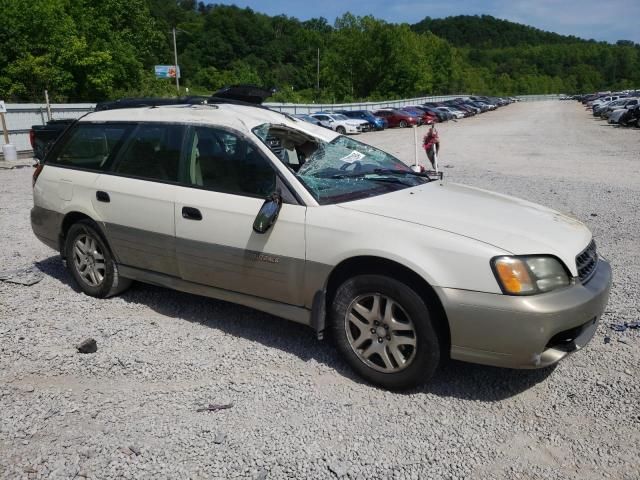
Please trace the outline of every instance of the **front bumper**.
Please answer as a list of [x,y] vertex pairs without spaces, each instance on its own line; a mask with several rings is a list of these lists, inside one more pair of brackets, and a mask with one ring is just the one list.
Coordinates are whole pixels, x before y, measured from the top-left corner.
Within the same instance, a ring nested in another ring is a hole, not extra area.
[[541,368],[555,363],[570,354],[584,347],[594,335],[601,315],[607,303],[612,279],[611,266],[601,258],[594,276],[584,285],[580,284],[544,294],[531,296],[512,296],[477,292],[447,288],[436,288],[448,318],[451,337],[451,357],[463,361],[510,368]]

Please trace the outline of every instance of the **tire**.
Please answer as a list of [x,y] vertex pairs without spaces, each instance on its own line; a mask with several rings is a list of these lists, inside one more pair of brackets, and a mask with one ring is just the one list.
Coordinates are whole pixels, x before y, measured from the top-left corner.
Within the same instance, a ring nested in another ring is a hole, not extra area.
[[380,275],[359,275],[346,280],[337,290],[331,306],[331,325],[336,346],[354,371],[369,382],[387,389],[406,389],[425,383],[432,377],[439,363],[441,352],[438,335],[431,320],[429,308],[415,291],[403,283],[392,278]]
[[94,223],[89,220],[81,220],[71,226],[66,236],[65,243],[65,257],[67,261],[67,265],[77,285],[85,294],[99,298],[106,298],[121,293],[131,285],[132,281],[119,276],[117,265],[105,240]]
[[336,132],[342,135],[346,134],[346,130],[343,126],[339,126],[336,128]]
[[399,123],[399,127],[402,128],[406,128],[407,126],[407,122],[403,120],[402,119]]

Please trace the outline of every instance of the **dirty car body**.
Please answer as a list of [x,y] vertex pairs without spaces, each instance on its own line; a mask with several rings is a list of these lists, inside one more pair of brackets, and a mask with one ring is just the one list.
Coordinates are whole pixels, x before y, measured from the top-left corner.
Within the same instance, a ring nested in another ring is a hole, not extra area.
[[465,361],[514,368],[534,368],[550,365],[585,346],[593,335],[608,298],[611,281],[610,265],[598,254],[590,231],[581,222],[527,201],[416,174],[392,155],[327,129],[279,113],[255,107],[222,104],[128,109],[92,113],[79,121],[55,145],[34,177],[33,231],[39,239],[61,253],[83,292],[102,298],[122,291],[132,279],[250,306],[312,327],[320,337],[330,327],[339,349],[352,367],[368,381],[389,388],[407,388],[431,377],[442,355]]

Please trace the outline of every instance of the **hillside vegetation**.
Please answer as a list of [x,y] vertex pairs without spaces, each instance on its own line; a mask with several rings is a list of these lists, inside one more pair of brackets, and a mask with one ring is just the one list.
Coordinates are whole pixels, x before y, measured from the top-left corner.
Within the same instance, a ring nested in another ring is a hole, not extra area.
[[[331,24],[324,17],[303,22],[283,15],[272,17],[234,6],[208,5],[189,0],[0,0],[3,17],[0,27],[0,99],[12,101],[41,101],[45,87],[55,101],[94,101],[132,95],[175,95],[175,85],[169,80],[154,79],[153,65],[173,63],[171,28],[178,27],[177,46],[182,75],[181,86],[189,88],[191,94],[208,94],[226,84],[249,83],[277,87],[275,101],[346,101],[469,92],[500,95],[585,92],[597,90],[640,87],[640,45],[625,40],[612,44],[559,35],[487,16],[463,16],[440,19],[427,18],[413,25],[388,23],[370,16],[357,17],[347,13]],[[320,90],[316,89],[318,48],[320,52]]]

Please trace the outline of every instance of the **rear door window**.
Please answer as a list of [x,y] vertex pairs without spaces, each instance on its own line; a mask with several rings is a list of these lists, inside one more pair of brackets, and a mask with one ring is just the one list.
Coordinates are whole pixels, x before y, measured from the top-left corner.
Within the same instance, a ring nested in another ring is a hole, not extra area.
[[117,174],[144,179],[171,182],[177,182],[183,141],[186,127],[182,125],[162,124],[140,124],[132,134],[116,160],[113,171]]
[[47,163],[54,165],[101,171],[105,170],[119,147],[122,143],[131,129],[131,125],[117,124],[85,124],[79,123],[69,135],[68,140],[53,151],[51,156],[47,159]]

